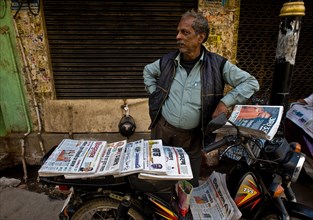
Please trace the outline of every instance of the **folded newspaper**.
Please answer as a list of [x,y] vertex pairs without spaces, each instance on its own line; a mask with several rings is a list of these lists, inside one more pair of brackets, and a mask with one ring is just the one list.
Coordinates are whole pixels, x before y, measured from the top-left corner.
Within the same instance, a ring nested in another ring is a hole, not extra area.
[[187,153],[181,148],[177,147],[163,146],[164,151],[166,160],[165,163],[166,174],[154,174],[143,172],[138,175],[139,180],[140,179],[165,179],[178,180],[180,179],[189,180],[193,178],[189,157]]
[[292,103],[291,107],[288,111],[286,115],[287,118],[289,119],[301,128],[312,138],[313,138],[313,106],[301,104],[302,103]]
[[102,153],[100,157],[99,164],[98,164],[96,172],[90,173],[80,174],[82,173],[70,174],[64,174],[65,179],[70,179],[87,178],[103,176],[108,175],[112,175],[118,172],[123,160],[123,152],[126,145],[126,140],[122,140],[124,141],[119,141],[107,144],[107,145]]
[[80,140],[64,139],[57,147],[41,167],[38,172],[39,176],[56,176],[66,174],[90,174],[95,173],[101,157],[102,152],[104,151],[107,143],[106,141],[98,141]]
[[[283,106],[258,105],[236,105],[233,110],[229,118],[229,120],[238,126],[239,130],[243,135],[251,137],[264,139],[271,140],[277,132],[282,118],[283,112]],[[215,131],[217,133],[233,134],[237,132],[236,128],[227,122],[225,126]]]
[[188,155],[182,148],[163,146],[162,140],[146,140],[141,139],[133,142],[127,142],[126,140],[109,143],[105,141],[76,140],[64,139],[52,153],[38,171],[39,176],[57,176],[62,175],[68,179],[75,179],[88,178],[111,175],[118,177],[138,173],[139,178],[146,179],[192,179],[193,177]]
[[146,173],[159,174],[166,174],[166,169],[165,162],[166,162],[164,149],[163,148],[162,140],[149,140],[144,142],[145,147],[144,158],[144,170],[142,170]]
[[226,183],[226,174],[222,174],[214,171],[210,176],[203,184],[198,187],[193,188],[192,195],[190,201],[190,209],[194,220],[213,220],[217,219],[230,220],[236,220],[241,218],[242,214],[231,197],[227,188]]

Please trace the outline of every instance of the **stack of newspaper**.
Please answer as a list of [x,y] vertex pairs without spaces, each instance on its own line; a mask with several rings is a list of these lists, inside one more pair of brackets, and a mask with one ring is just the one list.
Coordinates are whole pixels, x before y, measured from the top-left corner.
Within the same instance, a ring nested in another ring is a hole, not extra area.
[[178,147],[164,146],[161,140],[145,140],[141,139],[133,142],[127,142],[126,140],[110,143],[106,141],[75,140],[69,139],[64,139],[56,148],[38,171],[39,176],[55,176],[64,175],[64,177],[70,179],[87,178],[111,175],[118,177],[138,173],[138,177],[142,179],[183,179],[188,180],[193,178],[192,172],[188,155],[183,148]]
[[190,208],[194,220],[224,219],[227,220],[235,220],[240,219],[242,214],[231,197],[227,188],[226,183],[226,174],[222,174],[214,171],[206,181],[201,185],[199,187],[193,188],[192,195],[190,201]]

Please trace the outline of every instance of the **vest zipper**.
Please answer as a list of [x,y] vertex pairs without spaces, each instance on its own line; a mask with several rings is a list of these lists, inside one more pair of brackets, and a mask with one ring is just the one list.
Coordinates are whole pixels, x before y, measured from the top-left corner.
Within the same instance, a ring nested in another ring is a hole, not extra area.
[[174,69],[172,77],[171,83],[167,91],[166,90],[166,94],[163,100],[162,101],[158,111],[154,120],[151,124],[150,128],[152,128],[154,124],[155,124],[158,117],[162,108],[163,104],[168,96],[169,92],[173,82],[173,80],[176,74],[176,68],[174,65]]

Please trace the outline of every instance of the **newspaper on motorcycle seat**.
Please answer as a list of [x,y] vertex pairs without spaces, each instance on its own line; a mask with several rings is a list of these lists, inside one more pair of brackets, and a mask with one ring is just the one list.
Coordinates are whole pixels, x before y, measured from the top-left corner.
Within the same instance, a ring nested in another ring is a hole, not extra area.
[[109,143],[105,141],[77,140],[68,139],[64,139],[54,150],[38,171],[39,176],[44,177],[63,176],[67,179],[77,179],[101,177],[110,175],[115,177],[119,177],[137,173],[140,179],[152,179],[175,180],[183,179],[188,180],[193,178],[192,171],[188,154],[180,147],[163,146],[162,140],[145,140],[141,139],[133,142],[128,142],[125,140]]

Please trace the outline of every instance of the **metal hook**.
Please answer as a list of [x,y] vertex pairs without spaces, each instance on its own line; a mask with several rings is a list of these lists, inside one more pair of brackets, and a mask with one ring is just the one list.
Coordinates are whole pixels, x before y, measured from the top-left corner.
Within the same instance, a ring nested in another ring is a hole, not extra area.
[[129,115],[129,108],[127,104],[122,105],[121,108],[126,112],[124,113],[127,118]]

